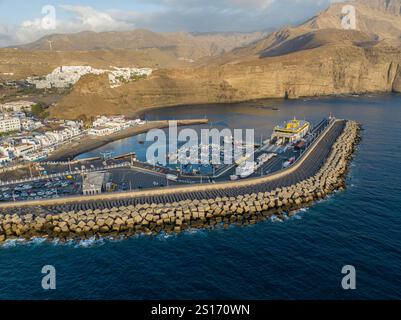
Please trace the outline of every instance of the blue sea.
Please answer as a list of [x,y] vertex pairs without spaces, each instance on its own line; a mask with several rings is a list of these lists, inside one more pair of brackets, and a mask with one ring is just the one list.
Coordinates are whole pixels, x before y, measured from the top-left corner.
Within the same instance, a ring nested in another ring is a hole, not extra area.
[[[259,102],[205,107],[201,106],[180,107],[153,111],[146,115],[146,119],[190,118],[207,116],[214,127],[255,128],[258,135],[268,137],[275,124],[295,116],[317,122],[331,113],[336,117],[357,120],[363,124],[362,141],[355,155],[348,177],[348,188],[345,192],[337,193],[307,209],[301,210],[297,216],[282,222],[266,221],[253,226],[221,228],[210,230],[188,231],[179,235],[139,236],[129,239],[110,239],[63,243],[49,242],[38,239],[28,242],[8,242],[0,248],[0,299],[305,299],[401,299],[401,95],[372,95],[299,100],[295,101],[268,100]],[[138,143],[144,136],[119,141],[87,154],[95,154],[110,149],[117,154],[134,150],[142,155],[144,146]],[[57,290],[45,292],[41,286],[43,265],[53,265],[57,271]],[[346,291],[341,288],[342,269],[346,264],[356,267],[356,290]]]

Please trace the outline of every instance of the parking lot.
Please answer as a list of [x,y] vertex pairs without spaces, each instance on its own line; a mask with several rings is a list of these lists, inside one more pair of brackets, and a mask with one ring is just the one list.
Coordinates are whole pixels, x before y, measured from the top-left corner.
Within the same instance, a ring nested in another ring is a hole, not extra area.
[[74,177],[70,176],[69,178],[58,178],[38,181],[30,183],[13,185],[2,187],[0,189],[0,202],[36,200],[58,198],[63,196],[81,194],[82,190],[82,179],[79,175]]
[[[235,166],[230,166],[220,177],[204,177],[194,174],[182,174],[173,169],[136,161],[132,162],[133,166],[129,167],[128,159],[124,158],[104,160],[99,158],[72,164],[66,163],[48,163],[37,165],[42,172],[36,181],[23,182],[0,186],[0,202],[21,201],[49,199],[82,194],[82,184],[83,178],[81,173],[85,172],[107,170],[110,174],[110,179],[106,183],[107,187],[102,191],[107,192],[119,192],[172,186],[177,185],[220,182],[229,180],[231,175],[235,174]],[[290,165],[301,156],[305,149],[324,129],[329,122],[322,121],[306,138],[306,146],[299,149],[291,145],[282,146],[266,145],[255,152],[255,158],[265,153],[273,153],[277,155],[265,163],[249,177],[264,176],[282,169],[289,159],[293,159]],[[168,176],[176,178],[169,181]],[[53,175],[50,179],[48,175]]]
[[109,171],[111,174],[111,181],[114,186],[114,191],[125,191],[145,189],[159,187],[163,187],[184,184],[181,182],[168,180],[164,174],[154,173],[142,171],[135,169],[114,169]]

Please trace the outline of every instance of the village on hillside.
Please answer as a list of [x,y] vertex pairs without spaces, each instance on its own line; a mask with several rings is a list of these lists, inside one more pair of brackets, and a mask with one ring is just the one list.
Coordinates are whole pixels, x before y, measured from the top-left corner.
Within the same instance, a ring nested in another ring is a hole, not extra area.
[[78,82],[82,76],[89,74],[101,75],[102,74],[108,74],[109,83],[111,88],[116,88],[122,85],[122,84],[137,80],[151,75],[153,70],[149,68],[128,68],[111,67],[113,70],[105,70],[93,68],[90,66],[60,66],[51,73],[43,77],[28,77],[27,82],[39,89],[64,88],[70,88]]
[[85,124],[81,119],[76,121],[41,118],[40,112],[45,112],[38,105],[33,102],[27,101],[17,101],[0,104],[0,167],[25,161],[35,161],[44,160],[59,148],[75,139],[82,139],[85,135],[102,137],[113,134],[131,127],[143,125],[145,122],[139,119],[130,120],[122,116],[115,116],[111,117],[99,116],[90,124]]
[[143,79],[151,75],[153,70],[149,68],[111,67],[111,70],[96,69],[90,66],[59,66],[48,75],[42,76],[31,76],[24,80],[0,82],[0,87],[5,92],[12,92],[0,95],[0,167],[12,165],[20,162],[44,160],[61,147],[76,139],[80,139],[86,135],[91,136],[104,137],[135,126],[143,125],[145,122],[139,119],[127,119],[123,116],[108,117],[100,115],[94,119],[67,120],[49,119],[48,107],[55,104],[67,92],[84,76],[90,74],[100,75],[107,74],[111,88],[116,88],[126,83]]

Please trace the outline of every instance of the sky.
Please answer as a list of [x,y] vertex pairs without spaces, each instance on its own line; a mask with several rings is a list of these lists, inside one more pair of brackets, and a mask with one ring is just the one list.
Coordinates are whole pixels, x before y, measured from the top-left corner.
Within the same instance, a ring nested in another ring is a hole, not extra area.
[[35,41],[44,35],[56,33],[70,33],[84,31],[123,31],[143,28],[158,32],[173,32],[177,31],[196,32],[227,32],[234,31],[238,32],[259,31],[302,22],[328,7],[332,0],[115,0],[111,1],[97,0],[0,0],[0,46],[7,46]]

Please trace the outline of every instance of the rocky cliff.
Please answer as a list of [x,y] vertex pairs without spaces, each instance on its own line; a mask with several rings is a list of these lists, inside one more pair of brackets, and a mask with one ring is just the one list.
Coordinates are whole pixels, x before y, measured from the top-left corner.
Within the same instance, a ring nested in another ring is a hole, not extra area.
[[[356,2],[360,26],[369,26],[369,29],[360,27],[356,30],[344,30],[340,28],[342,4],[335,4],[320,15],[297,27],[284,28],[253,44],[216,57],[203,60],[191,68],[169,69],[159,69],[148,79],[128,84],[116,89],[109,89],[102,78],[91,77],[82,79],[69,96],[51,110],[51,114],[56,117],[74,118],[82,114],[93,115],[104,114],[131,114],[142,112],[149,108],[184,104],[225,103],[266,98],[296,98],[306,96],[319,96],[337,94],[401,91],[401,52],[398,44],[399,38],[397,26],[401,19],[396,10],[400,0],[384,1],[379,12],[374,6],[380,1]],[[378,12],[377,25],[382,27],[376,34],[370,25],[375,11]],[[389,23],[395,28],[390,31],[384,27]]]
[[331,47],[324,46],[283,56],[271,57],[235,64],[228,64],[217,67],[202,67],[194,69],[160,70],[149,79],[129,84],[115,90],[107,88],[105,79],[93,76],[83,79],[68,97],[51,111],[53,116],[71,118],[84,114],[94,116],[100,114],[134,114],[153,107],[203,103],[224,103],[266,98],[296,98],[304,96],[319,96],[335,94],[401,91],[401,52],[393,48]]

